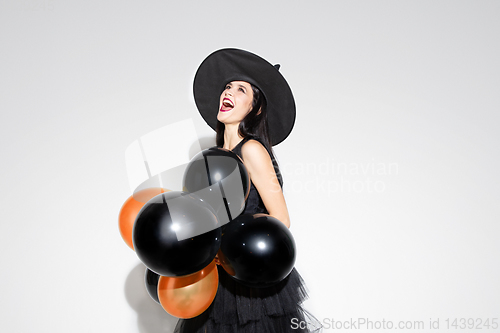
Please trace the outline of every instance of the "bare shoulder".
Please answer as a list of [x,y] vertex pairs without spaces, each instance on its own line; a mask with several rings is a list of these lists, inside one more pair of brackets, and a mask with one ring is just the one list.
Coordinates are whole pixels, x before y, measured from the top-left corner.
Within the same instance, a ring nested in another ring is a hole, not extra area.
[[267,150],[258,140],[251,139],[246,142],[242,145],[241,152],[242,156],[245,163],[249,163],[253,165],[258,165],[259,163],[263,163],[271,160],[269,154]]

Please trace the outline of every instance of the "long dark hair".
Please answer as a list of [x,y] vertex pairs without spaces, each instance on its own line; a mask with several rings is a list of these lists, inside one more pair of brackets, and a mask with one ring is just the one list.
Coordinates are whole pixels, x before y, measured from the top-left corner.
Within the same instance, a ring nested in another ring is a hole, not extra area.
[[[265,97],[257,87],[251,84],[250,84],[253,92],[252,109],[239,124],[238,133],[244,138],[248,137],[248,136],[257,138],[263,144],[270,154],[273,160],[274,156],[272,152],[272,147],[270,140],[267,116],[267,103]],[[224,139],[225,125],[218,120],[216,130],[216,142],[217,146],[222,147],[224,143]]]
[[[238,132],[243,138],[251,137],[256,139],[264,145],[270,156],[281,188],[283,185],[283,179],[276,160],[272,151],[272,147],[269,134],[269,130],[267,118],[267,103],[265,97],[257,87],[251,84],[253,94],[252,109],[240,123],[239,125]],[[216,145],[223,148],[224,142],[225,125],[218,120],[216,130]]]

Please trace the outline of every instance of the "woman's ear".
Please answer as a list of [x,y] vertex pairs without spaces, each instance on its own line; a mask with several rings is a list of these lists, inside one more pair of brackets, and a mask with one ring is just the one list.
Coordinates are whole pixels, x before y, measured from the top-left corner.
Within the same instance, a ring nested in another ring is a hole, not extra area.
[[262,109],[263,108],[259,108],[259,111],[255,114],[258,115],[261,113]]

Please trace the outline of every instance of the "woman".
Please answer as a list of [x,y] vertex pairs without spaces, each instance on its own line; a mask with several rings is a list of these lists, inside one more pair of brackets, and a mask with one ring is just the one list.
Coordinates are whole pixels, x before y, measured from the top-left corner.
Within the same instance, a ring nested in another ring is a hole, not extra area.
[[253,205],[247,203],[244,213],[266,213],[276,218],[282,222],[289,228],[290,224],[288,212],[283,194],[281,190],[281,183],[278,178],[277,168],[269,146],[268,137],[267,121],[262,121],[266,115],[266,103],[258,88],[245,81],[232,81],[227,84],[220,97],[220,107],[218,115],[217,142],[218,146],[231,150],[241,157],[250,176],[251,184],[255,189],[251,192],[258,195],[250,197],[260,200]]
[[[273,66],[265,60],[252,53],[235,49],[224,49],[212,53],[200,66],[194,79],[194,92],[196,104],[203,118],[217,133],[216,141],[218,146],[232,151],[242,158],[251,180],[251,188],[243,214],[266,213],[276,218],[289,227],[290,223],[288,212],[282,190],[282,178],[270,147],[282,142],[292,130],[295,118],[295,105],[292,93],[287,83],[278,71],[279,66]],[[266,288],[251,288],[241,285],[230,277],[219,265],[219,287],[213,303],[204,313],[197,317],[179,322],[174,332],[260,333],[287,332],[311,332],[307,329],[300,329],[309,321],[310,326],[320,327],[319,323],[303,309],[300,305],[307,296],[303,281],[295,269],[282,281],[274,286]]]

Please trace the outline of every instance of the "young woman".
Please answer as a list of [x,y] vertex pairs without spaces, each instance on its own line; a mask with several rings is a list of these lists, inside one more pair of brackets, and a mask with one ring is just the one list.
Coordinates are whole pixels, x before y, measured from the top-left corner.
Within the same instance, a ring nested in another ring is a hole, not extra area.
[[[273,66],[265,60],[256,55],[246,51],[235,49],[223,49],[213,53],[204,60],[196,74],[194,82],[194,92],[196,104],[203,118],[217,133],[216,140],[218,146],[232,151],[242,159],[251,179],[251,188],[243,214],[265,213],[271,215],[290,227],[290,220],[282,189],[283,181],[277,164],[274,158],[271,147],[283,141],[291,132],[295,119],[295,105],[292,93],[287,83],[278,70],[280,65]],[[301,304],[307,297],[304,283],[297,271],[293,269],[289,276],[276,285],[266,288],[251,288],[241,285],[230,277],[219,265],[219,285],[217,294],[211,306],[200,316],[178,322],[175,332],[253,333],[294,332],[312,332],[304,326],[320,328],[319,323],[302,308]]]

